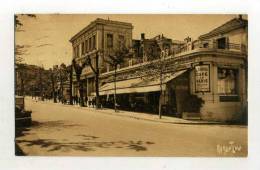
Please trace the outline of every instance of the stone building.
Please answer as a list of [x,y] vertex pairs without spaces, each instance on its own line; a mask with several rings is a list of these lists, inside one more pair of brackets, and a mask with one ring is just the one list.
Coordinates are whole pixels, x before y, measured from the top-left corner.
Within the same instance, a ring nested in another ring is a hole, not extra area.
[[[133,110],[154,113],[158,113],[160,101],[163,112],[163,115],[170,115],[174,116],[185,117],[190,115],[200,117],[201,119],[210,120],[228,121],[238,119],[247,115],[247,24],[247,20],[240,17],[231,20],[211,31],[200,36],[197,40],[192,40],[189,36],[183,41],[169,39],[162,35],[159,35],[150,39],[146,39],[143,33],[140,40],[132,40],[132,33],[133,25],[124,23],[104,20],[96,20],[105,23],[118,23],[118,30],[123,29],[120,24],[129,26],[125,30],[129,48],[133,49],[134,53],[132,58],[127,60],[127,64],[117,70],[116,87],[117,101],[120,109]],[[104,106],[111,106],[114,90],[114,72],[107,67],[100,76],[100,82],[99,91]],[[85,71],[82,76],[91,79],[91,71],[89,70],[86,75]],[[75,37],[80,37],[80,32],[71,40],[73,44],[77,44]],[[101,34],[102,36],[109,39],[108,34]],[[88,91],[88,94],[94,96],[95,94]],[[104,57],[109,53],[105,52]],[[101,47],[105,47],[101,42]],[[91,86],[88,82],[86,86]]]
[[[104,61],[107,57],[107,55],[111,54],[122,46],[131,47],[132,45],[132,31],[133,27],[132,24],[123,22],[107,20],[101,19],[99,18],[92,22],[71,38],[70,41],[72,43],[73,51],[73,57],[78,63],[82,63],[86,61],[87,56],[90,56],[92,65],[96,70],[96,62],[95,57],[98,52],[99,57],[98,61],[99,69],[101,73],[103,73],[111,70],[112,68]],[[84,93],[85,97],[93,98],[92,94],[95,90],[94,76],[93,72],[89,66],[87,66],[82,70],[81,78],[84,82]],[[78,87],[76,82],[74,78],[73,89],[73,94],[79,96],[78,91]]]

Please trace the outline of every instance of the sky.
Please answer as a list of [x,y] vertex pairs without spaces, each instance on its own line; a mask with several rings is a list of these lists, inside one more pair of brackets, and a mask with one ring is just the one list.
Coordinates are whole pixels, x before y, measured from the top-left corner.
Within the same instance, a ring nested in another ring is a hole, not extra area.
[[[50,68],[54,65],[63,63],[68,64],[72,61],[72,47],[70,41],[69,43],[70,38],[86,26],[92,21],[98,18],[108,19],[113,20],[132,23],[134,27],[133,32],[133,39],[140,39],[140,34],[145,33],[145,38],[151,38],[159,34],[162,34],[168,38],[175,40],[183,40],[188,36],[194,39],[203,34],[208,32],[239,15],[224,14],[220,15],[201,15],[197,14],[183,15],[172,14],[164,15],[159,15],[127,14],[122,15],[116,14],[117,15],[105,14],[100,15],[98,14],[39,14],[34,18],[28,17],[25,15],[17,15],[23,26],[19,28],[19,32],[15,31],[15,45],[26,45],[28,51],[23,55],[24,63],[42,66],[46,69]],[[247,15],[242,17],[247,18]]]

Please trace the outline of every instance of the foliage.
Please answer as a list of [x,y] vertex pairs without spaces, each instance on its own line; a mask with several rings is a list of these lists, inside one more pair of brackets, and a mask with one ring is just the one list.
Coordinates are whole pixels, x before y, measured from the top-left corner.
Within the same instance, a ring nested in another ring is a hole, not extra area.
[[202,104],[204,104],[204,100],[200,99],[202,98],[197,97],[197,95],[189,95],[185,100],[184,104],[183,102],[184,106],[184,110],[182,111],[186,112],[190,112],[199,113],[200,111],[201,106],[202,108]]
[[77,81],[80,81],[80,78],[82,71],[86,64],[84,63],[81,65],[76,62],[74,58],[72,61],[72,64],[76,74],[76,77]]
[[23,26],[23,24],[20,19],[19,16],[26,16],[30,18],[36,18],[36,15],[34,14],[22,14],[20,15],[15,15],[14,18],[15,28],[17,29],[19,27]]
[[[28,55],[28,48],[32,47],[29,45],[20,45],[16,44],[15,47],[15,63],[18,64],[22,62],[23,61],[23,57],[21,56],[25,55]],[[15,15],[14,17],[15,31],[16,32],[18,32],[25,31],[21,29],[23,25],[23,23],[21,21],[20,17],[25,16],[31,18],[36,18],[36,15],[32,14],[23,14],[19,15]]]
[[37,93],[38,95],[41,87],[43,90],[43,92],[47,93],[48,89],[51,87],[51,83],[49,80],[49,71],[42,68],[38,66],[25,64],[19,64],[19,62],[16,66],[16,85],[15,90],[16,88],[16,94],[23,95],[32,95],[34,92],[35,94]]

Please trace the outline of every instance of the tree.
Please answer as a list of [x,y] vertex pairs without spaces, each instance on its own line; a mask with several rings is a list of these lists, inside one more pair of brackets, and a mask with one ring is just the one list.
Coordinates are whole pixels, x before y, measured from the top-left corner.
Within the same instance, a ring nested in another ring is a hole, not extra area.
[[109,65],[113,67],[114,71],[114,109],[116,113],[117,111],[117,106],[116,91],[116,87],[117,89],[116,85],[117,73],[118,66],[123,63],[124,63],[125,59],[125,58],[129,58],[133,54],[129,52],[131,51],[124,46],[122,46],[122,47],[112,52],[108,55],[108,59],[105,59],[104,57],[104,61],[109,64]]
[[100,57],[99,51],[96,51],[95,58],[94,57],[95,62],[95,66],[93,66],[92,61],[89,55],[87,56],[86,61],[86,65],[90,66],[91,69],[95,75],[95,85],[96,101],[96,108],[100,108],[101,107],[99,93],[99,77],[100,73],[99,68],[99,55]]
[[[148,63],[136,72],[138,75],[140,77],[147,80],[157,80],[159,79],[160,88],[159,107],[158,113],[159,115],[160,120],[162,116],[162,102],[163,90],[163,86],[164,80],[170,75],[166,74],[167,70],[167,62],[165,61],[165,57],[167,57],[168,53],[163,51],[162,51],[161,55],[157,56],[157,58],[154,58],[153,56],[153,60],[150,60],[149,63]],[[174,66],[173,70],[176,70],[176,67]]]
[[[22,55],[24,55],[28,54],[28,52],[27,54],[28,48],[32,47],[29,45],[20,45],[16,44],[15,47],[15,63],[18,64],[16,63],[21,63],[23,60]],[[15,32],[18,32],[25,31],[21,29],[23,25],[23,23],[22,23],[20,18],[21,16],[25,16],[31,18],[36,18],[36,15],[32,14],[23,14],[19,15],[15,15],[14,18]]]
[[83,64],[81,65],[77,63],[76,62],[74,58],[72,61],[72,65],[74,69],[76,74],[76,78],[79,86],[80,100],[80,106],[84,107],[82,106],[84,106],[84,102],[83,98],[84,100],[83,93],[83,82],[80,77],[81,77],[81,75],[82,71],[86,64],[85,63],[81,63]]
[[[26,81],[25,79],[27,78],[27,74],[26,65],[24,64],[18,64],[16,68],[16,72],[18,75],[17,74],[16,79],[19,79],[17,80],[16,81],[16,88],[19,88],[18,92],[17,90],[18,95],[23,96],[25,95],[25,81]],[[19,84],[18,82],[19,81]]]
[[56,87],[57,79],[58,69],[58,65],[55,66],[54,65],[52,69],[49,69],[51,81],[52,93],[53,102],[56,103],[57,103],[57,96]]
[[58,69],[58,75],[60,86],[60,96],[62,100],[63,103],[64,95],[63,93],[64,89],[64,84],[66,80],[67,82],[68,78],[67,68],[66,66],[63,62]]
[[66,70],[68,75],[70,76],[68,76],[69,78],[69,99],[70,101],[69,100],[70,105],[73,105],[72,90],[72,83],[73,79],[72,81],[73,75],[73,69],[72,65],[68,65],[70,66],[67,66]]
[[31,91],[29,91],[30,87],[34,84],[35,84],[35,75],[34,77],[32,66],[22,63],[18,63],[20,64],[16,64],[16,73],[15,82],[16,94],[21,96],[31,94]]
[[39,82],[38,86],[39,84],[40,94],[41,100],[44,100],[43,95],[43,83],[42,78],[43,80],[42,75],[44,69],[41,67],[39,69]]

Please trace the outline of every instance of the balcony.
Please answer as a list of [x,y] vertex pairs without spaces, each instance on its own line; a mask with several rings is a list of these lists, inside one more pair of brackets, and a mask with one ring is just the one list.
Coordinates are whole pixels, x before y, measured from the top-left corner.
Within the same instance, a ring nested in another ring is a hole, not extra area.
[[[186,62],[191,60],[191,58],[190,57],[194,55],[198,55],[198,53],[224,53],[231,56],[241,57],[245,57],[247,53],[247,48],[246,46],[242,44],[228,43],[220,41],[207,40],[203,40],[203,41],[198,40],[183,45],[178,48],[176,48],[168,53],[162,52],[161,56],[160,56],[152,61],[155,62],[159,61],[159,58],[162,57],[164,58],[166,62],[169,62],[181,64],[186,63]],[[137,62],[128,62],[124,67],[120,67],[120,69],[118,69],[118,73],[137,69],[138,68],[148,64],[152,62],[150,61],[145,61],[141,60]],[[109,70],[109,71],[106,70],[102,72],[102,76],[106,76],[109,75],[114,74],[114,71]],[[135,59],[137,58],[132,58]]]
[[222,52],[236,52],[244,54],[248,53],[247,52],[247,47],[243,44],[228,43],[219,41],[215,41],[217,42],[211,40],[205,41],[199,41],[199,40],[194,42],[188,43],[184,45],[179,48],[174,50],[173,54],[176,55],[180,55],[186,53],[200,51],[206,50],[204,51],[213,50],[214,50]]

